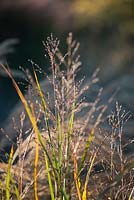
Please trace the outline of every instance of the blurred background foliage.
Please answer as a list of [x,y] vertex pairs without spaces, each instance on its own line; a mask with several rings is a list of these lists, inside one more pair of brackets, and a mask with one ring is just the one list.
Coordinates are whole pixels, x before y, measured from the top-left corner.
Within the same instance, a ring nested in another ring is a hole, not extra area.
[[[92,54],[96,54],[95,59],[98,65],[105,67],[104,72],[102,69],[102,73],[106,73],[105,78],[109,78],[108,73],[112,76],[111,72],[117,75],[125,71],[132,72],[132,50],[134,43],[134,11],[133,13],[134,4],[131,0],[125,1],[127,0],[117,0],[119,1],[113,0],[93,0],[95,1],[89,0],[76,0],[74,5],[76,25],[79,30],[88,28],[88,30],[91,35],[89,40],[92,40],[89,42],[90,48],[92,45],[93,52],[90,51],[93,59],[94,55]],[[107,70],[108,67],[108,72]]]
[[[13,69],[21,65],[25,68],[29,67],[30,65],[27,61],[28,59],[32,59],[47,72],[49,72],[49,65],[44,56],[45,53],[41,41],[44,40],[52,33],[61,39],[62,47],[64,49],[64,41],[69,31],[73,32],[75,38],[81,43],[80,52],[83,65],[81,74],[89,77],[96,67],[100,67],[100,75],[101,83],[106,89],[107,93],[112,93],[112,91],[118,87],[122,87],[124,92],[118,100],[125,98],[122,102],[127,109],[133,110],[134,95],[132,95],[133,89],[134,89],[130,80],[133,81],[133,72],[134,74],[133,61],[134,35],[134,4],[133,0],[0,0],[0,42],[8,38],[19,38],[19,44],[15,46],[16,51],[12,54],[7,55],[8,66]],[[0,118],[3,122],[11,109],[15,104],[17,100],[17,97],[14,91],[11,87],[10,80],[7,78],[0,76],[0,107],[3,108],[3,113]],[[116,85],[114,86],[114,81],[116,81]],[[121,82],[125,80],[125,84]]]

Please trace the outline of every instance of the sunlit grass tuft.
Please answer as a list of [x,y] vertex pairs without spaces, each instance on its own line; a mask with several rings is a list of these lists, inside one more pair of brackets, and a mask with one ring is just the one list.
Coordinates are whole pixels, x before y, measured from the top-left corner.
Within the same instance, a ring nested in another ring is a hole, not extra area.
[[[35,65],[32,61],[34,76],[34,85],[39,101],[38,105],[40,112],[36,113],[37,108],[33,102],[29,102],[22,93],[17,83],[14,79],[9,69],[2,65],[2,67],[11,79],[31,123],[34,135],[33,140],[34,147],[32,146],[33,165],[26,165],[27,169],[22,167],[22,183],[16,181],[12,172],[15,167],[12,162],[13,158],[13,146],[11,150],[7,167],[5,190],[0,186],[2,199],[4,199],[4,191],[7,200],[12,199],[12,193],[17,200],[28,199],[32,199],[31,194],[34,193],[34,200],[44,199],[46,194],[53,200],[72,200],[76,199],[80,200],[97,199],[113,199],[132,200],[134,191],[133,188],[134,177],[133,173],[134,163],[132,159],[128,160],[123,154],[122,145],[122,124],[127,115],[121,113],[121,107],[116,103],[116,112],[112,114],[110,118],[111,128],[111,140],[106,140],[107,136],[103,133],[99,132],[98,126],[103,120],[103,114],[108,106],[100,105],[101,94],[102,90],[98,91],[98,97],[92,102],[85,102],[82,96],[90,87],[90,85],[97,82],[96,72],[92,75],[91,82],[83,86],[83,80],[77,81],[76,76],[81,64],[77,55],[79,44],[72,37],[70,33],[67,39],[67,52],[63,55],[59,49],[59,40],[51,35],[44,44],[45,49],[50,60],[52,75],[49,80],[52,87],[50,102],[49,103],[43,88],[42,90]],[[29,154],[29,149],[25,146],[25,153],[21,152],[24,156],[23,165],[27,162],[25,154]],[[97,173],[94,168],[100,164],[102,168],[102,172]],[[38,120],[44,123],[44,129],[39,129]],[[25,171],[30,171],[28,182],[25,175]],[[41,196],[40,191],[44,185],[46,186]],[[87,110],[83,116],[80,114],[83,109]],[[119,144],[117,150],[115,147],[118,138]],[[93,122],[92,119],[93,115],[97,116]],[[42,185],[40,185],[40,179],[43,177]],[[32,138],[28,143],[29,148]],[[12,187],[15,191],[10,191]],[[43,117],[39,118],[42,113]],[[54,105],[51,108],[50,104]],[[26,139],[24,143],[28,140]]]

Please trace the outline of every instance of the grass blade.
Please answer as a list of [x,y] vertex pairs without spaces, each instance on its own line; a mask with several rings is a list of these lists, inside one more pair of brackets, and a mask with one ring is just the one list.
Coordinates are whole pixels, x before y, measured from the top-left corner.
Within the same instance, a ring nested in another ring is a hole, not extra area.
[[82,200],[87,200],[87,187],[89,180],[90,175],[94,162],[97,155],[96,152],[95,152],[91,160],[91,163],[88,171],[86,176],[86,180],[84,186],[84,190],[82,196]]
[[12,145],[11,150],[9,157],[8,166],[7,170],[6,183],[6,200],[10,200],[10,188],[11,174],[11,166],[13,155],[14,149],[13,151],[13,147]]
[[51,200],[55,200],[53,189],[51,178],[50,170],[48,162],[48,158],[47,157],[45,153],[45,155],[46,169],[47,171],[48,179],[50,192],[51,196]]
[[[36,140],[35,155],[34,170],[34,192],[35,200],[38,200],[38,196],[37,185],[37,169],[39,158],[39,143],[38,136],[38,132],[35,132],[36,136]],[[36,123],[36,119],[34,111],[34,107],[32,103],[31,105],[32,115],[34,119],[33,122],[34,123]],[[34,125],[37,126],[37,124]]]
[[89,149],[91,144],[93,141],[95,137],[94,133],[94,129],[92,129],[91,133],[90,133],[87,141],[85,147],[84,152],[82,156],[79,169],[79,174],[80,172],[83,167],[83,165],[85,161],[88,151],[88,149]]
[[21,196],[20,195],[18,187],[16,186],[16,182],[12,179],[11,178],[11,183],[12,183],[14,188],[14,192],[17,198],[17,200],[22,200]]
[[73,159],[74,157],[74,179],[76,187],[78,198],[80,200],[82,200],[81,196],[80,185],[80,181],[78,177],[78,171],[77,162],[76,155],[75,153]]

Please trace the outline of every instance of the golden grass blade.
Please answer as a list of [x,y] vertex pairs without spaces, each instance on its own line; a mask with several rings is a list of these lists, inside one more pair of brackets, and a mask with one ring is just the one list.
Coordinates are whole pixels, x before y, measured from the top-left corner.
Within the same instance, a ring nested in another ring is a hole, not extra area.
[[0,180],[0,191],[1,197],[2,199],[0,200],[4,200],[4,191],[3,184]]
[[[38,134],[39,133],[35,132],[36,136],[36,142],[35,155],[34,170],[34,192],[35,200],[38,200],[38,196],[37,185],[37,168],[39,160],[39,143]],[[32,103],[31,105],[32,115],[34,119],[33,123],[36,123],[36,119],[34,111],[34,107]],[[37,124],[34,125],[37,126]]]
[[23,104],[25,109],[26,109],[28,115],[34,129],[34,130],[38,132],[38,129],[36,125],[35,120],[32,115],[30,108],[25,98],[17,84],[9,70],[10,69],[8,69],[3,65],[1,64],[2,67],[6,72],[11,79],[16,90]]
[[97,153],[95,152],[91,160],[91,163],[88,171],[86,176],[86,180],[84,186],[84,190],[82,196],[82,200],[87,200],[87,187],[89,180],[90,175],[94,162],[97,155]]
[[73,157],[74,163],[74,179],[76,187],[78,198],[80,200],[82,200],[81,196],[80,185],[80,180],[78,178],[78,171],[77,162],[76,155],[75,153]]

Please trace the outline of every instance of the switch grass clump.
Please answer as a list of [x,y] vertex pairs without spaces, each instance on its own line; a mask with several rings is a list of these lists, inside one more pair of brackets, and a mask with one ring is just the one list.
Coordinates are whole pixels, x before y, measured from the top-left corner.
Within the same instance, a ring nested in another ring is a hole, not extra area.
[[[0,186],[1,194],[1,198],[6,200],[13,199],[21,200],[24,199],[32,199],[73,200],[104,199],[115,200],[120,199],[125,200],[127,199],[132,200],[134,196],[134,160],[128,157],[123,154],[122,136],[123,130],[123,122],[127,119],[128,115],[122,112],[121,107],[117,102],[116,107],[116,112],[111,115],[109,119],[111,126],[111,130],[108,135],[105,130],[99,129],[99,125],[103,122],[103,117],[108,105],[100,105],[102,89],[99,90],[96,99],[90,102],[86,102],[84,94],[88,90],[98,81],[97,72],[94,73],[87,84],[84,84],[84,78],[78,81],[77,75],[81,65],[77,51],[80,44],[73,40],[71,32],[67,38],[67,52],[63,55],[59,48],[60,43],[58,39],[54,39],[52,35],[43,43],[46,53],[49,58],[52,76],[46,77],[52,86],[52,88],[49,94],[45,94],[38,79],[38,75],[39,67],[31,60],[34,76],[31,82],[37,96],[38,102],[36,105],[32,102],[28,101],[22,93],[17,83],[8,69],[2,65],[9,77],[10,77],[24,107],[32,126],[32,130],[27,138],[23,141],[23,133],[20,133],[21,138],[15,151],[13,145],[9,157],[8,164],[5,164],[6,168],[4,174],[5,179],[3,178]],[[42,129],[39,125],[40,121],[45,125]],[[84,114],[80,114],[84,109]],[[19,158],[15,163],[16,157]]]

